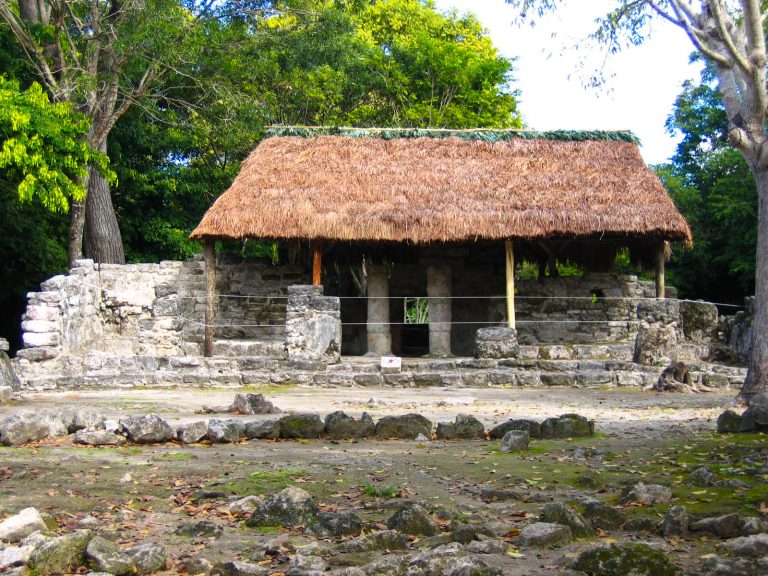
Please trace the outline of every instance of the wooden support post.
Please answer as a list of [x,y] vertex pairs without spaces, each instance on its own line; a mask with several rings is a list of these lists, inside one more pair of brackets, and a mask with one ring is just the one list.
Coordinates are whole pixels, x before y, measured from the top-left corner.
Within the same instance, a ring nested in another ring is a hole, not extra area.
[[213,346],[215,315],[216,275],[215,264],[216,266],[215,245],[214,239],[206,239],[204,242],[204,255],[206,286],[205,328],[204,339],[204,357],[211,357],[213,354]]
[[313,240],[313,285],[318,286],[322,284],[322,276],[321,272],[322,268],[322,240]]
[[655,273],[656,295],[657,299],[665,299],[665,256],[666,258],[665,242],[661,241],[660,245],[658,246],[656,254]]
[[508,327],[514,329],[516,328],[514,294],[514,258],[512,240],[505,240],[506,266],[506,293],[507,307]]

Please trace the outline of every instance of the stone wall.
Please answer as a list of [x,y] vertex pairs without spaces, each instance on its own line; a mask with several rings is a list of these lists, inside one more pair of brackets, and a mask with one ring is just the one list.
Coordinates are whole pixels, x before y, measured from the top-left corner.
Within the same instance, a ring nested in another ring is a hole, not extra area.
[[323,286],[297,285],[288,288],[288,301],[286,313],[286,336],[285,343],[288,359],[294,362],[316,363],[323,368],[330,363],[336,363],[340,361],[342,336],[340,312],[340,302],[338,297],[323,296]]

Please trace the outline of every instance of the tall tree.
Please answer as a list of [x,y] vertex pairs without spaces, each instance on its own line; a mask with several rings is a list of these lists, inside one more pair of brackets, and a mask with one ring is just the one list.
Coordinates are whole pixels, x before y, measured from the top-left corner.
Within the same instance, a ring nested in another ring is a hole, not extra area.
[[[183,5],[177,0],[19,0],[15,6],[6,1],[0,2],[0,16],[23,49],[47,90],[56,102],[71,102],[90,120],[90,129],[84,139],[95,150],[106,153],[108,137],[117,120],[136,102],[148,94],[159,78],[185,60],[189,47],[186,40],[195,23],[195,14],[204,13],[210,8],[209,3]],[[70,262],[84,254],[100,262],[124,262],[124,254],[120,233],[111,198],[109,184],[98,170],[92,169],[84,180],[88,194],[83,200],[72,203],[68,252]]]
[[[729,143],[741,153],[755,181],[758,193],[758,223],[755,282],[756,312],[753,328],[754,337],[752,354],[745,383],[740,392],[740,398],[747,400],[757,393],[768,390],[768,133],[766,129],[766,115],[768,111],[768,90],[766,86],[766,65],[768,61],[764,29],[768,12],[768,3],[758,0],[614,0],[614,9],[600,19],[592,38],[604,44],[611,51],[617,51],[628,45],[641,43],[649,31],[648,25],[652,19],[661,19],[680,28],[714,71],[720,96],[728,119]],[[521,9],[521,18],[526,19],[539,17],[560,7],[568,0],[505,0]]]

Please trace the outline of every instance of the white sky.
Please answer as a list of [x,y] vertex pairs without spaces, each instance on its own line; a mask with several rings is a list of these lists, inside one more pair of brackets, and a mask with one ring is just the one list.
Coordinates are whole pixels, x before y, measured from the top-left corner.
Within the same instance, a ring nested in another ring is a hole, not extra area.
[[584,38],[594,29],[594,19],[607,12],[610,0],[573,0],[557,13],[546,17],[534,28],[517,26],[514,22],[516,11],[502,0],[435,0],[436,6],[445,12],[455,7],[459,13],[473,12],[487,29],[494,43],[504,56],[517,57],[514,87],[521,91],[519,106],[523,119],[530,128],[541,130],[568,129],[630,129],[641,139],[643,157],[650,163],[663,162],[674,153],[676,140],[666,133],[664,125],[685,79],[699,79],[700,65],[689,65],[688,60],[693,47],[682,31],[664,21],[655,23],[650,38],[642,45],[608,57],[605,68],[607,80],[601,89],[585,87],[583,79],[601,67],[605,59],[604,54],[598,50],[587,52],[569,49],[575,42]]

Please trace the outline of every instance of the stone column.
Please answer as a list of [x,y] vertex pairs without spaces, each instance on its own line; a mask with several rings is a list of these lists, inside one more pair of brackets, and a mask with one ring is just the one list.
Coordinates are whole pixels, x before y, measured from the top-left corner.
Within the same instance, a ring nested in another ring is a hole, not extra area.
[[451,356],[451,271],[450,265],[430,265],[427,269],[427,287],[429,322],[429,356],[442,357]]
[[391,342],[389,306],[389,283],[388,272],[385,266],[368,264],[367,269],[367,352],[366,356],[378,356],[391,355]]

